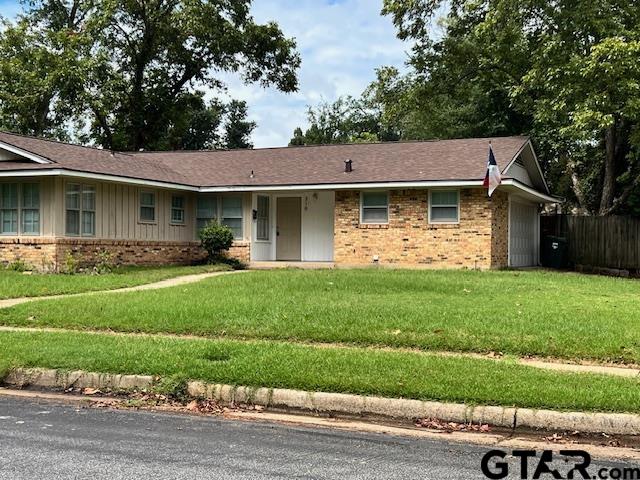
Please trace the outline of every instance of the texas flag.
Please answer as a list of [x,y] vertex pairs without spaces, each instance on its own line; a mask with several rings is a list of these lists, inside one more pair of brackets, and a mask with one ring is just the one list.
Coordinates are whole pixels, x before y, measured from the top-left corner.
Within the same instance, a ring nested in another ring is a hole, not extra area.
[[491,143],[489,146],[489,155],[486,175],[483,184],[484,187],[488,188],[488,194],[490,198],[494,191],[501,183],[501,177],[500,170],[497,164],[492,148]]

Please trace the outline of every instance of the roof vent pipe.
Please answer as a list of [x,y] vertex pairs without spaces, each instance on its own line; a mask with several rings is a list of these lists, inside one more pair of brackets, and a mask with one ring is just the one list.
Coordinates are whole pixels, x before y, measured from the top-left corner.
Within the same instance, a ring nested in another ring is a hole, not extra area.
[[353,169],[352,164],[352,160],[349,159],[344,161],[345,165],[345,173],[349,173],[352,172]]

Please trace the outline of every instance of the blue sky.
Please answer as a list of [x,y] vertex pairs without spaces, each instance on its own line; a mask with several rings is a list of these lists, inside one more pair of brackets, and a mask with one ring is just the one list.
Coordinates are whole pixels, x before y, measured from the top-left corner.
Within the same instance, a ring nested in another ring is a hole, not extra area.
[[[256,147],[283,146],[287,144],[296,126],[306,127],[306,105],[315,105],[322,100],[332,101],[342,95],[359,95],[374,78],[374,68],[384,65],[392,65],[402,68],[407,58],[406,52],[409,47],[395,37],[395,30],[389,18],[379,16],[383,0],[254,0],[252,10],[255,19],[260,22],[276,20],[287,36],[296,38],[302,58],[302,66],[299,73],[300,89],[296,93],[286,94],[252,85],[247,86],[233,76],[225,76],[231,97],[245,100],[249,103],[250,117],[259,124],[252,138]],[[18,1],[0,0],[0,14],[5,17],[14,17],[20,9]]]

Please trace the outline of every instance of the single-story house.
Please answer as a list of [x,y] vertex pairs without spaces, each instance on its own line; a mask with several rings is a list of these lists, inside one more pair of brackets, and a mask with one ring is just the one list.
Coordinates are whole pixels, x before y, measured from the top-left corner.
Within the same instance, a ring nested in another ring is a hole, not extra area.
[[[0,261],[6,263],[19,259],[43,270],[59,269],[71,254],[80,263],[93,263],[106,253],[118,264],[148,264],[191,263],[204,257],[198,241],[198,229],[214,218],[232,229],[236,239],[229,254],[247,262],[332,262],[338,265],[388,264],[445,268],[493,268],[529,266],[538,264],[540,205],[558,200],[551,196],[529,139],[525,137],[293,147],[224,151],[118,152],[0,132]],[[504,180],[490,199],[483,185],[490,140]]]

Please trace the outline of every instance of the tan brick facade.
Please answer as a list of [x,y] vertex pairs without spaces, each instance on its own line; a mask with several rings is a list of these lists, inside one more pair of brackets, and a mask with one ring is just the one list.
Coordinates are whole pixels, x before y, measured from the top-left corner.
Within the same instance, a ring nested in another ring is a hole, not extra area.
[[507,266],[508,202],[506,193],[498,192],[489,201],[484,188],[460,189],[460,220],[458,224],[428,224],[428,190],[399,190],[389,192],[389,223],[384,225],[360,225],[360,191],[336,191],[334,235],[335,263],[345,265],[373,264],[376,255],[379,264],[388,265],[427,266],[435,268],[499,268]]
[[[121,241],[79,238],[52,239],[34,237],[36,238],[0,238],[0,263],[8,264],[19,260],[40,271],[59,271],[65,268],[66,259],[70,255],[77,264],[84,267],[94,265],[99,262],[104,253],[108,253],[109,261],[116,265],[143,265],[148,266],[173,264],[182,265],[198,263],[206,259],[206,254],[198,242]],[[250,255],[250,242],[236,242],[229,252],[229,256],[248,263]]]
[[9,264],[17,261],[21,261],[30,266],[40,271],[56,271],[57,247],[55,240],[35,237],[36,238],[0,238],[0,263],[5,264]]
[[[384,225],[368,225],[360,223],[360,191],[335,191],[334,258],[336,264],[345,266],[375,264],[417,267],[485,269],[506,267],[508,263],[508,197],[505,192],[496,192],[491,200],[487,198],[486,190],[481,188],[460,189],[460,218],[458,224],[429,224],[428,217],[429,192],[425,190],[397,190],[389,192],[389,223]],[[63,270],[69,254],[80,266],[88,266],[99,262],[106,251],[112,263],[120,265],[144,265],[189,264],[202,261],[206,255],[197,242],[114,240],[83,238],[7,238],[0,238],[0,262],[5,263],[21,260],[39,270],[50,271]],[[228,255],[246,263],[250,261],[251,243],[245,240],[235,242]]]
[[233,246],[229,249],[228,256],[234,258],[235,258],[247,264],[250,262],[250,241],[235,241]]

